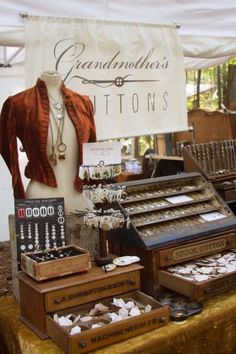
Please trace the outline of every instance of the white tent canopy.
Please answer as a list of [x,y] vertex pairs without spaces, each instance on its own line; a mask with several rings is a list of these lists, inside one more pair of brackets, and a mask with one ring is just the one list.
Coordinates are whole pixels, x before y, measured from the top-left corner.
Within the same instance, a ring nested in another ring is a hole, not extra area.
[[233,57],[236,57],[236,28],[235,24],[236,12],[236,5],[235,0],[226,0],[223,2],[218,2],[211,0],[184,0],[180,1],[172,0],[135,0],[131,2],[124,0],[69,0],[65,1],[59,0],[52,0],[49,2],[41,0],[37,1],[24,0],[23,4],[16,0],[7,0],[2,7],[0,13],[0,45],[7,46],[24,47],[24,26],[22,17],[19,14],[23,12],[33,15],[69,17],[79,17],[103,19],[135,21],[153,23],[174,23],[180,26],[179,30],[184,52],[186,69],[192,69],[208,67],[222,63]]

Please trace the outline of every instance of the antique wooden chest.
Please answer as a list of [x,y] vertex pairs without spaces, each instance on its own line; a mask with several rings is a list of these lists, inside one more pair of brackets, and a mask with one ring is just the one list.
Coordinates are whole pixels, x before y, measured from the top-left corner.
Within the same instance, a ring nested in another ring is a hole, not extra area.
[[[236,247],[236,217],[208,181],[199,173],[184,173],[184,174],[125,183],[127,196],[119,205],[122,210],[130,219],[130,229],[112,231],[109,236],[110,241],[113,252],[119,255],[134,254],[140,257],[144,270],[141,277],[141,290],[157,298],[160,285],[176,290],[197,300],[205,298],[216,293],[234,285],[236,279],[231,273],[221,274],[223,278],[232,275],[230,281],[222,282],[222,279],[209,279],[206,288],[210,288],[212,282],[219,282],[221,286],[215,285],[214,291],[204,291],[200,295],[193,291],[184,291],[183,279],[163,270],[167,267],[176,265],[205,256],[225,251]],[[189,287],[189,282],[185,281],[185,288],[193,287],[193,282]],[[172,286],[174,280],[179,286]],[[201,286],[201,282],[197,282],[196,287]]]
[[[38,282],[33,279],[23,272],[18,272],[20,295],[20,319],[36,333],[40,338],[44,339],[50,336],[56,340],[64,349],[70,353],[84,352],[93,348],[97,348],[119,340],[133,336],[168,323],[169,319],[169,312],[168,307],[164,307],[159,304],[148,296],[136,291],[140,288],[140,271],[144,268],[136,263],[125,267],[117,267],[114,271],[106,272],[101,268],[94,265],[88,272],[43,282]],[[99,332],[87,331],[83,341],[87,342],[86,346],[80,345],[81,339],[81,335],[70,336],[67,330],[61,329],[52,318],[55,313],[69,313],[73,312],[76,306],[76,311],[80,311],[81,308],[88,307],[91,302],[103,302],[107,303],[111,297],[131,297],[126,293],[132,293],[132,298],[144,304],[150,303],[152,305],[152,311],[138,316],[138,321],[134,318],[125,320],[116,325],[112,323],[111,328],[107,325],[103,328],[103,332],[120,330],[120,335],[109,338],[99,341],[94,344],[92,339],[97,332],[100,336],[102,329],[95,329]],[[132,328],[124,332],[120,329],[127,326]],[[143,326],[136,325],[139,321],[143,322]]]

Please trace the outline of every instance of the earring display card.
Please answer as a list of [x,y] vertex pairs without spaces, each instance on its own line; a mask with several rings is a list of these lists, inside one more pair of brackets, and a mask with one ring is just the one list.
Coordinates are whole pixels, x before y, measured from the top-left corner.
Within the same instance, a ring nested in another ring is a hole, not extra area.
[[64,198],[45,198],[39,199],[15,199],[15,222],[17,246],[17,254],[18,270],[21,271],[21,253],[30,252],[56,248],[65,246],[65,225],[64,202]]

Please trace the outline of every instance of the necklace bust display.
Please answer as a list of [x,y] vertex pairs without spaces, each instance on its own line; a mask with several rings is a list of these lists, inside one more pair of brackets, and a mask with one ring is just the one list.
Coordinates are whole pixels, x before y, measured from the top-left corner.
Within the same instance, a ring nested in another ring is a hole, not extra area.
[[[88,207],[82,194],[83,184],[79,174],[79,169],[83,162],[83,143],[96,142],[96,128],[93,113],[93,106],[90,98],[66,87],[58,72],[44,72],[37,80],[34,86],[7,98],[3,104],[1,111],[0,128],[0,152],[8,168],[11,175],[13,194],[15,199],[46,198],[64,198],[66,214],[77,209]],[[24,166],[20,165],[19,146],[21,152],[25,154],[24,159]],[[23,179],[23,173],[29,181],[27,188]]]
[[53,171],[55,175],[57,183],[57,188],[50,187],[32,179],[28,185],[26,191],[26,198],[35,198],[64,197],[65,203],[65,209],[66,213],[73,211],[79,207],[86,208],[87,204],[83,195],[75,191],[73,182],[78,169],[78,163],[79,149],[75,127],[68,115],[65,105],[64,97],[61,91],[61,77],[59,73],[52,71],[54,72],[44,72],[40,78],[45,84],[47,89],[49,118],[47,142],[47,155]]

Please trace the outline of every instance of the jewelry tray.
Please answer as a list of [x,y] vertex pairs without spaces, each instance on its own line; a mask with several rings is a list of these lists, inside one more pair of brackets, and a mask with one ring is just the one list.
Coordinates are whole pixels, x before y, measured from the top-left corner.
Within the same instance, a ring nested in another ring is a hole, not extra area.
[[74,244],[63,247],[60,247],[55,249],[51,249],[43,251],[23,253],[21,255],[21,266],[22,270],[37,281],[41,281],[70,274],[78,273],[88,271],[91,267],[90,255],[89,251],[83,249]]
[[[110,239],[114,240],[122,240],[122,243],[144,249],[151,249],[198,238],[204,236],[210,236],[211,233],[229,230],[236,226],[236,218],[211,185],[200,173],[183,173],[183,174],[165,177],[155,178],[125,183],[126,189],[127,197],[121,201],[119,205],[123,213],[129,215],[131,223],[130,229],[124,229],[110,232]],[[129,235],[121,238],[121,232]]]

